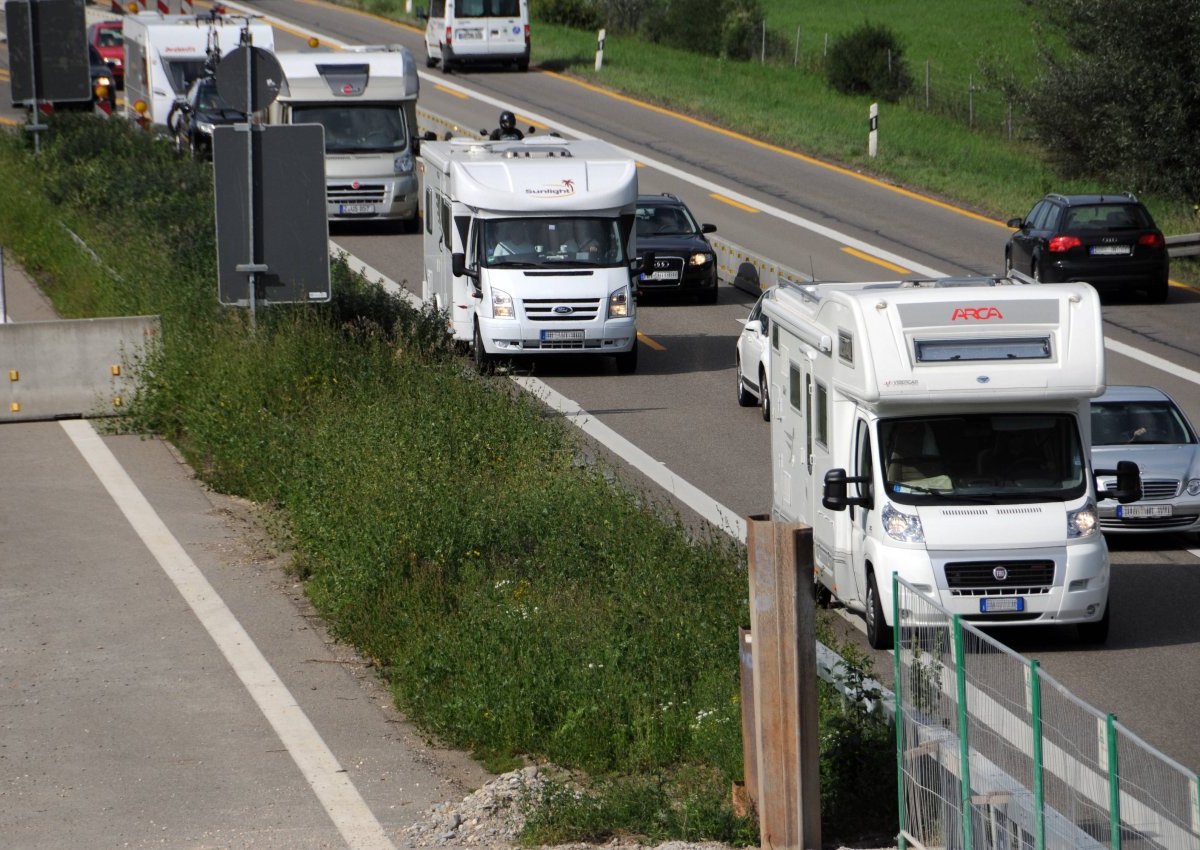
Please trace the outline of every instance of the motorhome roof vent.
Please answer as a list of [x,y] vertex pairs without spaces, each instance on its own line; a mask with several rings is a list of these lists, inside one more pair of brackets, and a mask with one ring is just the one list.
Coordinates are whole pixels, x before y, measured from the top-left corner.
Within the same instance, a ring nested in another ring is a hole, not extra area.
[[574,155],[569,148],[563,147],[556,148],[533,149],[525,148],[511,148],[503,150],[503,155],[508,158],[569,158]]

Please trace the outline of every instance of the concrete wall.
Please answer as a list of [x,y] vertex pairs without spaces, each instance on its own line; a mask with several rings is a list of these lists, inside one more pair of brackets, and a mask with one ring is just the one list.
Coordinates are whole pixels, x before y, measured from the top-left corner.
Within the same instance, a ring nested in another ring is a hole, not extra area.
[[161,341],[161,328],[158,316],[141,316],[74,320],[42,321],[0,324],[0,380],[3,384],[0,400],[0,422],[118,415],[133,395],[137,368],[144,352]]

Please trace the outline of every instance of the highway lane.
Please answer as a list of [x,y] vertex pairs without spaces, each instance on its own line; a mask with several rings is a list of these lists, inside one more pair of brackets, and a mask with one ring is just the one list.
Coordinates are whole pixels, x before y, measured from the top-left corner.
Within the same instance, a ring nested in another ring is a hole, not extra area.
[[[522,118],[603,137],[671,167],[673,174],[646,167],[640,172],[645,190],[678,192],[703,220],[717,223],[723,236],[823,279],[881,279],[903,275],[906,268],[928,267],[948,274],[999,270],[1006,230],[997,222],[892,190],[884,186],[571,81],[556,74],[481,72],[445,76],[436,71],[423,75],[422,106],[475,129],[494,126],[499,101],[513,106]],[[726,287],[716,307],[646,302],[638,320],[646,337],[638,375],[618,378],[607,362],[538,361],[534,373],[662,463],[740,515],[762,513],[770,507],[770,476],[766,426],[755,411],[738,408],[733,399],[733,341],[751,298]],[[1194,540],[1168,536],[1113,544],[1115,615],[1112,637],[1107,650],[1083,650],[1050,634],[1002,633],[1020,651],[1041,658],[1047,669],[1083,698],[1118,715],[1151,742],[1192,768],[1200,767],[1200,741],[1188,733],[1190,699],[1200,682],[1200,670],[1188,659],[1200,642],[1200,625],[1187,606],[1200,586]],[[1200,392],[1180,369],[1200,370],[1200,345],[1194,332],[1200,301],[1196,293],[1173,287],[1169,306],[1106,303],[1106,330],[1110,339],[1176,363],[1176,375],[1150,366],[1140,354],[1109,353],[1110,383],[1154,383],[1171,391],[1196,421],[1200,421]],[[362,43],[400,41],[423,55],[419,36],[408,27],[394,27],[364,15],[318,3],[263,0],[252,8],[303,24],[295,29]],[[373,266],[418,290],[420,237],[339,232],[333,238]],[[875,260],[847,251],[844,244],[794,223],[797,218],[874,246]],[[710,189],[678,176],[680,170],[729,190],[721,193],[741,206],[711,196]],[[903,257],[905,264],[880,265],[879,256]],[[477,91],[486,101],[463,96],[465,89]],[[782,210],[791,221],[767,210]]]

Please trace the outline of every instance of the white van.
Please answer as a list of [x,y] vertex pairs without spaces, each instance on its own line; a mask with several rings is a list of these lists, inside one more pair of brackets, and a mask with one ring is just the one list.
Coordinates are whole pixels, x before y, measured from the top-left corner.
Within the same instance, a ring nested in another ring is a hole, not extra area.
[[530,36],[528,0],[430,0],[427,18],[425,37],[427,67],[440,65],[446,74],[458,66],[474,63],[510,64],[520,71],[528,71],[530,56]]

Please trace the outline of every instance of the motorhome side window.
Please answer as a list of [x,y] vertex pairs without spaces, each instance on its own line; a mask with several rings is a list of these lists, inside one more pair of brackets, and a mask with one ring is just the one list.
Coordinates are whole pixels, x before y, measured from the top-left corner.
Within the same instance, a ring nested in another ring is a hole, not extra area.
[[858,495],[865,495],[871,491],[873,476],[874,459],[869,426],[865,421],[860,419],[857,425],[857,435],[858,451],[855,475],[869,479],[866,483],[858,483]]
[[434,191],[430,188],[426,190],[425,211],[425,227],[426,233],[432,234],[433,231],[432,226],[433,216],[432,212],[434,208]]
[[828,415],[827,392],[826,387],[818,381],[815,390],[815,413],[813,425],[815,439],[818,445],[828,447]]
[[451,228],[451,209],[448,200],[443,196],[440,200],[440,214],[441,234],[443,243],[453,251],[454,245]]
[[793,364],[789,366],[789,385],[788,395],[790,404],[797,414],[803,416],[804,404],[804,395],[802,389],[801,373],[798,367]]

